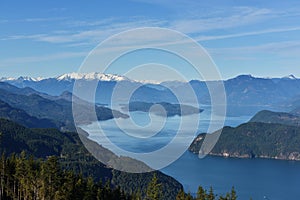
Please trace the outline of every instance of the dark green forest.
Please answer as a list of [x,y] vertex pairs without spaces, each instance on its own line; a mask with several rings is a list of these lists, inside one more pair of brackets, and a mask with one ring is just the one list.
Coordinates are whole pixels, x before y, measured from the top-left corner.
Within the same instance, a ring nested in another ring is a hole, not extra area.
[[85,177],[81,174],[77,174],[70,170],[62,170],[56,156],[50,156],[44,161],[40,159],[36,160],[32,156],[28,158],[24,151],[20,156],[12,155],[7,159],[3,154],[0,160],[0,172],[1,176],[0,181],[0,199],[18,199],[35,200],[39,199],[60,200],[72,199],[76,200],[91,199],[101,199],[105,200],[116,199],[124,200],[129,199],[133,199],[132,195],[127,194],[118,187],[113,188],[108,180],[106,183],[99,182],[95,182],[92,177]]
[[278,112],[276,112],[265,110],[259,112],[251,118],[249,122],[258,122],[265,123],[280,124],[294,126],[300,126],[300,116],[292,113]]
[[[105,200],[160,200],[164,199],[163,183],[158,179],[156,174],[154,174],[151,180],[147,185],[145,192],[138,190],[134,192],[125,192],[118,187],[114,187],[108,179],[105,183],[101,181],[96,182],[92,176],[85,177],[81,174],[77,174],[70,170],[63,170],[60,165],[57,157],[53,156],[49,156],[46,160],[38,159],[34,159],[31,155],[29,158],[24,151],[17,157],[14,153],[9,157],[7,159],[3,153],[0,159],[0,199],[4,199],[11,200],[15,199],[34,200],[42,199],[51,200],[90,200],[94,199]],[[190,194],[186,194],[183,190],[180,190],[176,197],[176,200],[213,200],[218,198],[220,200],[233,200],[237,199],[236,193],[233,187],[231,192],[219,197],[214,193],[212,188],[207,192],[201,187],[199,187],[196,198]]]
[[[77,133],[69,132],[62,132],[55,129],[30,129],[5,119],[0,119],[0,153],[7,156],[14,155],[18,156],[23,152],[31,156],[35,159],[40,159],[44,160],[51,156],[56,156],[62,169],[65,170],[71,171],[76,174],[80,174],[84,177],[93,177],[97,181],[105,182],[110,179],[111,185],[119,188],[127,193],[133,193],[137,191],[144,195],[146,191],[147,185],[151,180],[155,172],[158,178],[164,182],[163,187],[163,199],[173,199],[177,196],[178,191],[182,189],[182,185],[177,181],[171,177],[164,174],[158,171],[140,174],[134,174],[117,171],[108,167],[97,160],[88,152],[82,143]],[[97,146],[99,151],[104,157],[113,153],[100,146],[96,143],[85,138],[92,145]],[[115,156],[111,156],[114,158],[119,159]]]
[[[210,153],[212,155],[235,157],[248,158],[270,158],[288,160],[300,160],[300,132],[299,127],[281,124],[266,123],[256,122],[250,122],[241,125],[235,128],[231,127],[224,127],[221,135],[218,141]],[[193,142],[189,148],[189,150],[195,153],[199,153],[201,146],[206,134],[199,134]]]
[[[0,152],[2,155],[0,162],[1,177],[0,184],[0,193],[1,199],[102,199],[106,200],[113,199],[141,199],[154,200],[159,199],[163,200],[174,199],[203,199],[199,198],[195,198],[190,195],[185,193],[181,184],[173,178],[158,171],[140,174],[127,173],[111,169],[98,161],[85,149],[77,133],[67,132],[62,132],[55,129],[32,129],[24,127],[6,119],[0,119]],[[212,198],[212,190],[206,193],[203,189],[205,196],[204,200]],[[222,198],[214,194],[214,198],[225,199],[231,199],[228,195]],[[104,150],[103,150],[102,154],[112,153]]]

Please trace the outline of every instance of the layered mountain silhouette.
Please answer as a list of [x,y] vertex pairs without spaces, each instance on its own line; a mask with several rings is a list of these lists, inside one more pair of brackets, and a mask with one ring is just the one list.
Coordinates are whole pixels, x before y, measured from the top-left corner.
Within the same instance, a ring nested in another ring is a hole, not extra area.
[[[53,96],[36,91],[30,88],[18,88],[7,83],[0,82],[0,99],[2,107],[1,117],[13,120],[29,127],[54,127],[69,130],[75,130],[72,109],[71,93],[65,92],[60,96]],[[106,107],[100,106],[96,106],[95,109],[98,120],[105,120],[117,117],[127,118],[127,115],[115,110],[112,110]],[[81,115],[82,123],[91,123],[92,119],[89,112],[83,112]],[[80,108],[84,110],[91,109],[89,103],[82,100],[80,101],[76,101],[80,103]]]
[[[136,89],[131,97],[131,101],[135,101],[155,103],[159,102],[178,103],[177,95],[182,97],[182,103],[189,103],[191,100],[191,95],[187,93],[187,88],[192,87],[198,100],[202,104],[210,104],[210,94],[206,83],[213,85],[218,85],[221,81],[211,81],[207,82],[196,80],[192,80],[188,82],[170,81],[157,84],[144,83],[132,80],[122,76],[96,73],[83,74],[71,73],[54,78],[40,79],[27,78],[21,77],[17,79],[8,79],[2,78],[1,80],[21,88],[30,87],[37,91],[45,93],[54,96],[58,96],[66,91],[72,92],[75,81],[80,81],[87,84],[91,81],[98,81],[97,86],[95,101],[100,104],[110,104],[112,93],[117,85],[119,92],[115,101],[123,102],[127,90]],[[223,81],[226,93],[228,109],[228,114],[231,115],[235,114],[240,115],[253,115],[257,112],[264,109],[272,110],[275,106],[276,110],[282,109],[284,111],[291,109],[287,103],[295,98],[300,96],[300,80],[291,75],[281,78],[259,78],[248,75],[241,75],[234,78]]]

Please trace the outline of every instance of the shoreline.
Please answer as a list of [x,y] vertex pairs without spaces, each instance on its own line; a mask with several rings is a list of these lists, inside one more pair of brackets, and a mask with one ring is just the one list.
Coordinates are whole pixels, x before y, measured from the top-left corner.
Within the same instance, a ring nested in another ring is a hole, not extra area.
[[[287,161],[291,161],[300,162],[300,158],[288,159],[290,158],[275,156],[276,157],[266,156],[262,156],[264,155],[258,156],[251,156],[247,154],[243,155],[236,155],[225,153],[209,153],[208,156],[217,157],[228,158],[245,159],[261,159],[276,160]],[[200,154],[193,151],[189,150],[188,151],[196,155],[198,155]]]

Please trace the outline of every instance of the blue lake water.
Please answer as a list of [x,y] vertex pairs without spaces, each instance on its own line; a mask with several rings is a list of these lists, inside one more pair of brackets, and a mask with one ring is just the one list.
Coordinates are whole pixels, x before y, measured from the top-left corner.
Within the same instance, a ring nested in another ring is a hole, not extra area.
[[230,191],[232,186],[234,186],[238,194],[239,199],[246,200],[251,198],[254,200],[263,200],[267,199],[272,200],[300,200],[300,162],[286,161],[263,159],[236,159],[232,158],[210,157],[210,156],[200,160],[197,155],[189,152],[186,152],[181,158],[161,171],[177,179],[181,183],[182,183],[186,191],[191,191],[193,194],[197,189],[199,184],[208,190],[211,185],[217,194],[224,194],[228,191]]
[[[161,170],[165,173],[173,177],[183,184],[185,190],[195,194],[199,184],[208,190],[211,185],[219,195],[231,190],[232,185],[236,188],[239,199],[256,199],[285,200],[300,199],[300,162],[283,161],[263,159],[238,159],[215,157],[208,157],[201,159],[195,154],[186,151],[181,157],[170,165]],[[126,130],[121,130],[116,124],[114,120],[96,122],[83,128],[90,133],[90,138],[96,141],[105,147],[109,148],[108,144],[104,142],[103,137],[98,134],[99,130],[98,126],[100,125],[106,136],[112,143],[125,150],[138,153],[144,152],[147,153],[159,149],[169,143],[176,135],[180,122],[181,118],[177,116],[168,118],[164,126],[161,130],[157,131],[155,126],[160,124],[163,119],[159,116],[155,116],[150,119],[148,113],[138,112],[133,112],[130,119],[124,119],[120,121]],[[210,113],[207,108],[200,116],[200,123],[195,133],[191,136],[180,139],[175,145],[179,147],[183,144],[185,140],[191,141],[196,134],[207,130],[209,123],[220,123],[217,121],[210,122]],[[252,116],[242,116],[238,117],[230,117],[226,118],[225,125],[232,126],[236,126],[249,120]],[[151,121],[153,125],[142,131],[131,129],[130,122],[131,118],[137,124],[141,126],[145,126]],[[152,130],[159,132],[152,137],[146,138],[139,138]],[[184,116],[187,121],[195,116]],[[190,132],[189,127],[187,126],[185,131]],[[127,130],[131,134],[126,134]]]

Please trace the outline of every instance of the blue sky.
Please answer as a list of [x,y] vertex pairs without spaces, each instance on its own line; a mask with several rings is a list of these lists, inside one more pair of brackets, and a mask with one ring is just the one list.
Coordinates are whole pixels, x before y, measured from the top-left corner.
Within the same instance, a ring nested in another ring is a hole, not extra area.
[[186,34],[200,43],[209,53],[217,65],[224,79],[230,78],[240,74],[250,74],[260,77],[280,77],[292,74],[300,78],[300,2],[296,0],[278,1],[257,0],[253,1],[221,0],[204,1],[194,0],[171,0],[97,1],[93,0],[87,1],[12,1],[0,1],[0,24],[1,28],[0,35],[0,64],[1,76],[16,77],[20,76],[47,77],[57,76],[64,73],[76,72],[86,56],[97,44],[113,34],[133,28],[149,26],[170,28]]

